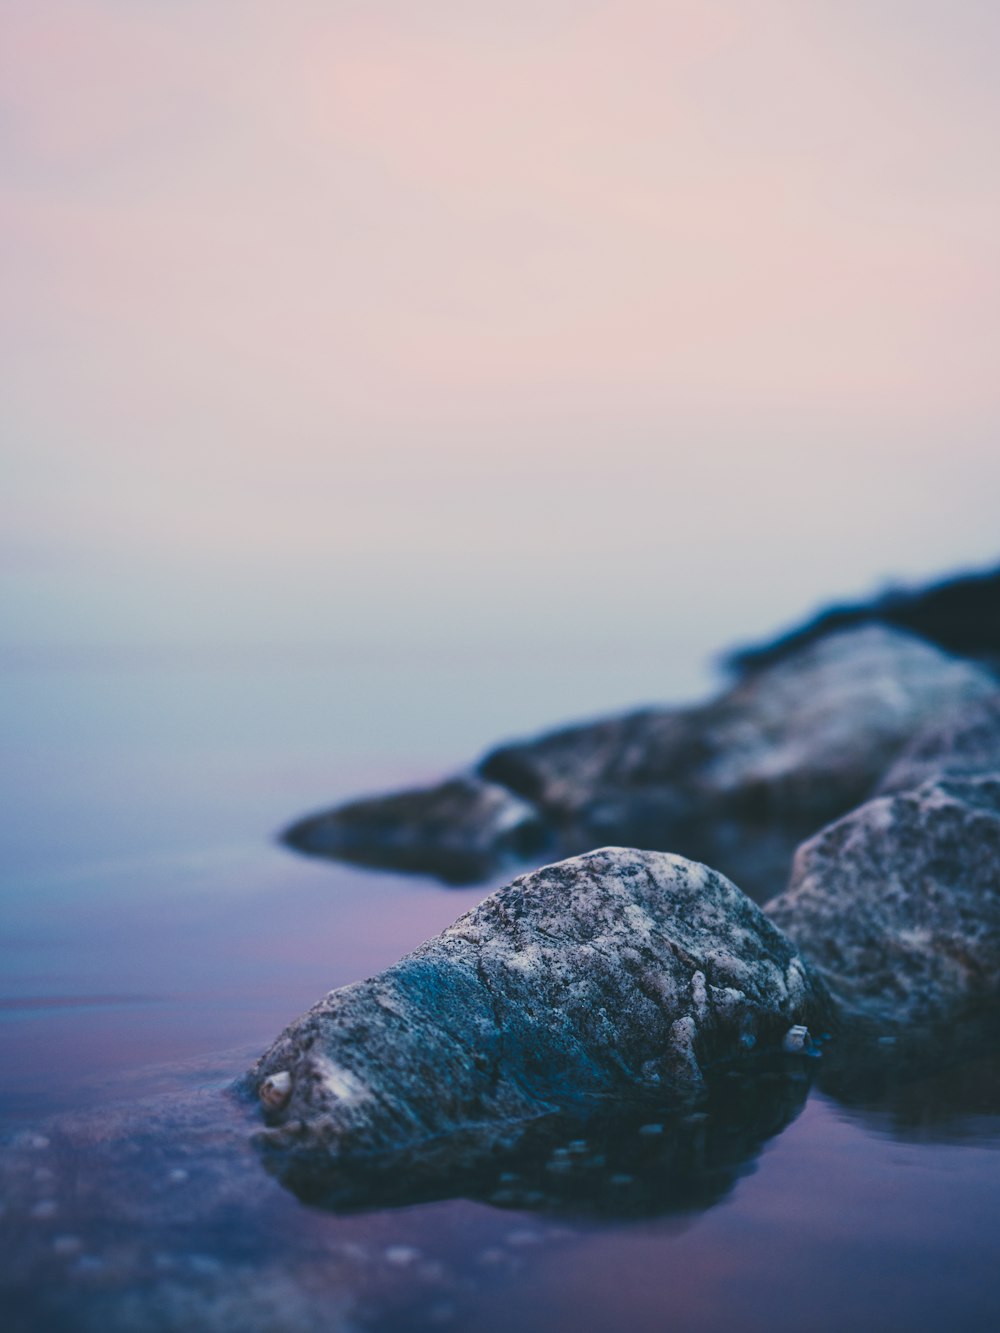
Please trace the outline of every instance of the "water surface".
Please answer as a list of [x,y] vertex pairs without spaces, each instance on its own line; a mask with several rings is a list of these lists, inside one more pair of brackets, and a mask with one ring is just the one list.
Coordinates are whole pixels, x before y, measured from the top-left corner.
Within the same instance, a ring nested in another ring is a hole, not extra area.
[[602,1329],[991,1329],[1000,1323],[995,1237],[1000,1231],[1000,1058],[982,1057],[852,1091],[850,1106],[832,1097],[820,1076],[786,1125],[726,1152],[714,1121],[700,1187],[600,1213],[507,1196],[458,1198],[338,1215],[302,1204],[267,1176],[247,1143],[245,1114],[222,1090],[289,1020],[328,990],[381,969],[474,904],[487,889],[446,890],[431,882],[299,859],[272,839],[282,821],[338,797],[443,773],[502,736],[600,707],[655,695],[655,671],[609,681],[607,667],[570,675],[559,662],[520,668],[510,661],[383,663],[313,655],[215,658],[12,661],[4,674],[4,728],[10,765],[3,795],[6,884],[0,939],[0,1060],[3,1070],[2,1240],[13,1326],[27,1330],[216,1327],[523,1330]]

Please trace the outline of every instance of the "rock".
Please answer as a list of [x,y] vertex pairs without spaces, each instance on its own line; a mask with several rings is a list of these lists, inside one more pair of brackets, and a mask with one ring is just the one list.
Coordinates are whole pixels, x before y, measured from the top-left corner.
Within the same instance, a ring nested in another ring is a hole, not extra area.
[[766,906],[767,915],[792,938],[839,1002],[844,1019],[882,1027],[880,1034],[955,1021],[995,1002],[1000,994],[1000,774],[988,777],[934,780],[913,791],[876,798],[823,830],[798,850],[789,890]]
[[872,623],[896,627],[919,636],[949,652],[980,660],[995,670],[1000,669],[1000,567],[947,580],[913,590],[895,589],[867,602],[834,606],[768,643],[738,650],[727,657],[729,668],[741,673],[756,671],[774,664],[802,647],[833,632]]
[[688,818],[692,812],[677,780],[703,763],[711,751],[704,734],[705,709],[647,709],[628,714],[566,727],[530,740],[503,745],[488,754],[480,764],[481,774],[529,799],[563,824],[578,819],[597,800],[609,800],[618,791],[628,800],[636,789],[671,782],[679,789],[674,800],[676,818]]
[[883,777],[876,793],[881,795],[910,790],[935,777],[959,777],[1000,773],[1000,691],[965,707],[918,733]]
[[435,787],[355,802],[297,823],[284,837],[298,849],[396,869],[431,873],[452,884],[483,880],[518,859],[579,852],[607,843],[672,850],[722,869],[758,899],[768,898],[785,884],[793,851],[802,839],[868,797],[907,741],[942,713],[994,694],[997,682],[988,672],[902,632],[871,625],[827,636],[745,679],[709,703],[686,709],[652,708],[567,728],[492,751],[479,765],[479,777],[462,776]]
[[262,1144],[285,1183],[310,1194],[336,1193],[357,1163],[536,1120],[556,1113],[652,1098],[675,1108],[701,1093],[705,1071],[749,1049],[778,1048],[790,1024],[811,1021],[824,1012],[825,996],[787,940],[735,886],[716,872],[673,855],[607,848],[527,874],[495,893],[436,938],[375,978],[333,992],[286,1030],[244,1079],[243,1090],[252,1097],[275,1072],[290,1071],[292,1086],[288,1105],[267,1112]]
[[454,885],[480,881],[508,864],[541,852],[547,837],[547,828],[536,809],[503,787],[472,776],[459,776],[434,787],[407,791],[357,801],[301,820],[283,833],[283,841],[308,854],[337,857],[367,865],[434,875]]
[[531,800],[560,827],[570,849],[608,840],[648,847],[668,847],[721,868],[755,896],[767,897],[785,882],[794,849],[803,838],[866,798],[907,741],[943,710],[987,697],[997,686],[982,668],[950,657],[915,637],[874,624],[825,637],[746,679],[707,705],[684,710],[649,710],[567,729],[527,742],[501,747],[482,761],[481,774]]

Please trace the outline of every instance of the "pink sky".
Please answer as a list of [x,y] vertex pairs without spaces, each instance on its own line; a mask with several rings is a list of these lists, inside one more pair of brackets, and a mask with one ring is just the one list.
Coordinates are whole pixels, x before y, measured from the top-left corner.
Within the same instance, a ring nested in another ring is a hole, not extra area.
[[6,0],[2,116],[7,470],[8,635],[17,642],[120,638],[417,635],[500,639],[513,631],[588,636],[595,617],[668,645],[671,625],[691,651],[789,617],[818,598],[998,555],[1000,275],[1000,10],[971,0],[735,0],[731,3],[412,2],[143,4],[130,0]]

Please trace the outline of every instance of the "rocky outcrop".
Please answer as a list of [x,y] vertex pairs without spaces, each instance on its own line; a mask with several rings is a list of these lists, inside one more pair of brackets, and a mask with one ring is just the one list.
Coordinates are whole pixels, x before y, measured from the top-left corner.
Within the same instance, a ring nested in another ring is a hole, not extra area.
[[994,693],[996,680],[979,667],[950,657],[917,638],[879,626],[866,626],[809,643],[796,654],[750,676],[708,704],[686,709],[653,708],[571,727],[495,750],[480,763],[479,778],[462,777],[438,787],[358,802],[296,824],[286,839],[301,849],[395,868],[426,871],[453,883],[486,877],[517,856],[574,853],[607,843],[671,850],[716,866],[757,898],[769,898],[785,883],[792,855],[799,841],[866,798],[908,740],[941,713]]
[[282,835],[286,843],[309,854],[338,857],[363,864],[416,873],[428,873],[454,885],[480,881],[508,862],[517,862],[542,851],[549,833],[537,810],[501,786],[470,776],[460,776],[436,786],[356,801],[297,822]]
[[536,803],[561,830],[569,843],[580,846],[608,839],[641,846],[668,847],[721,868],[754,895],[767,896],[784,883],[794,849],[801,840],[866,797],[909,739],[943,711],[988,696],[996,684],[982,668],[951,658],[912,636],[878,626],[868,626],[819,639],[703,706],[684,710],[651,710],[569,729],[492,752],[481,765],[482,774]]
[[935,777],[964,777],[1000,773],[1000,691],[962,708],[920,732],[904,750],[880,782],[877,794],[882,795],[910,790]]
[[895,589],[866,602],[833,606],[770,642],[735,651],[726,659],[730,668],[741,673],[756,671],[769,666],[798,651],[807,644],[837,632],[867,624],[883,624],[914,634],[950,653],[980,660],[996,671],[1000,671],[1000,567],[953,578],[913,590]]
[[245,1088],[259,1097],[269,1124],[263,1142],[283,1180],[302,1191],[335,1194],[350,1165],[496,1126],[520,1124],[571,1109],[652,1100],[676,1109],[701,1092],[706,1069],[754,1050],[779,1047],[791,1024],[816,1022],[825,1013],[825,995],[788,941],[736,886],[714,871],[672,855],[608,848],[538,870],[499,890],[441,934],[375,978],[331,993],[281,1036],[246,1077]]
[[881,1025],[885,1031],[951,1022],[994,1004],[1000,996],[1000,775],[967,779],[938,779],[912,791],[876,798],[828,827],[798,850],[789,890],[766,906],[767,915],[794,941],[831,990],[846,1020]]

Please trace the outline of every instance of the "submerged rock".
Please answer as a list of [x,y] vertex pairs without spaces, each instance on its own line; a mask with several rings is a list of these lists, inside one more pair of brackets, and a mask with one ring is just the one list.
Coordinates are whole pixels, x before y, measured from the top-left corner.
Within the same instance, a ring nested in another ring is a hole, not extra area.
[[772,641],[736,651],[726,659],[730,668],[743,673],[760,670],[800,650],[803,646],[837,631],[873,623],[895,627],[917,635],[951,653],[977,659],[1000,671],[1000,568],[955,577],[914,590],[895,589],[869,601],[831,607]]
[[472,776],[459,776],[434,787],[412,790],[356,801],[307,818],[291,826],[282,837],[288,844],[309,854],[338,857],[364,864],[411,872],[432,874],[451,884],[465,884],[483,879],[505,864],[541,852],[548,834],[536,809],[503,787]]
[[771,919],[792,938],[829,988],[846,1018],[881,1026],[888,1037],[897,1029],[950,1022],[995,1003],[1000,996],[1000,774],[988,777],[934,780],[913,791],[876,798],[828,827],[799,849],[789,890],[764,908]]
[[965,707],[920,732],[906,748],[882,779],[877,794],[883,795],[912,789],[935,777],[959,777],[1000,773],[1000,691]]
[[264,1103],[266,1146],[282,1179],[303,1192],[335,1193],[357,1161],[439,1144],[442,1137],[479,1133],[564,1112],[652,1098],[675,1109],[702,1091],[705,1070],[754,1048],[778,1048],[790,1025],[821,1019],[826,997],[788,941],[737,887],[709,868],[666,854],[609,848],[541,869],[498,891],[440,935],[373,979],[335,991],[287,1029],[244,1079],[246,1091],[256,1094],[277,1074],[290,1075],[290,1097],[280,1108]]

